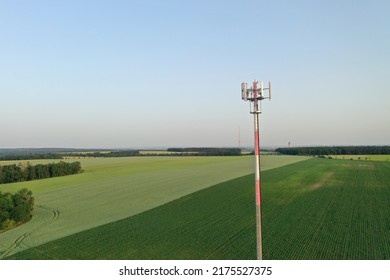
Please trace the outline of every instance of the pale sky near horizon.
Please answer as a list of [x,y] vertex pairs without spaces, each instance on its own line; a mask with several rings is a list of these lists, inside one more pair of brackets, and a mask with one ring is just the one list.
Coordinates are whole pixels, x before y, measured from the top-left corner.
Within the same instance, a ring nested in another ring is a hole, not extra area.
[[273,91],[272,101],[263,100],[261,120],[261,143],[265,146],[286,146],[289,141],[292,146],[313,145],[390,145],[390,16],[390,1],[256,1],[252,0],[222,1],[193,0],[141,1],[52,1],[0,1],[0,148],[39,147],[105,148],[217,146],[238,146],[239,130],[242,146],[253,146],[253,119],[249,112],[249,105],[241,100],[240,85],[244,80],[250,84],[255,80],[272,81]]

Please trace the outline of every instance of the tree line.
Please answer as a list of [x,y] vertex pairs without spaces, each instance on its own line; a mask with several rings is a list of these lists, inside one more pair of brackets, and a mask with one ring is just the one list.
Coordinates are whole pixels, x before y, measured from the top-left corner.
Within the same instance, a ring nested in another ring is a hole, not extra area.
[[0,160],[23,160],[46,159],[59,159],[72,158],[76,157],[80,158],[117,157],[148,156],[241,156],[241,149],[237,148],[204,148],[171,148],[167,149],[167,153],[150,153],[144,154],[137,150],[117,150],[106,152],[98,151],[92,152],[94,151],[71,152],[67,151],[63,152],[40,152],[32,153],[10,152],[5,153],[0,151]]
[[27,153],[29,154],[21,153],[10,153],[8,154],[0,154],[0,160],[26,160],[45,159],[63,159],[63,156],[59,155],[61,154],[51,153]]
[[365,155],[386,154],[390,154],[390,146],[334,146],[330,147],[323,146],[319,147],[304,147],[282,148],[277,148],[275,151],[282,154],[289,155],[307,155],[311,156],[322,155]]
[[170,152],[174,152],[181,153],[184,155],[187,153],[191,155],[198,156],[240,156],[241,154],[241,149],[237,148],[210,148],[208,147],[204,148],[200,147],[202,148],[168,148],[167,151]]
[[7,192],[0,192],[0,232],[10,229],[18,225],[26,222],[30,220],[32,216],[32,211],[34,207],[34,199],[30,190],[25,188],[20,190],[14,194]]
[[38,164],[33,166],[29,163],[19,163],[17,166],[16,164],[0,166],[0,184],[28,181],[48,178],[68,175],[80,173],[82,171],[80,162],[67,163],[62,161],[58,163]]
[[81,158],[90,157],[120,157],[143,156],[237,156],[241,155],[241,149],[235,148],[168,148],[166,151],[170,153],[150,153],[144,154],[137,150],[123,150],[108,152],[78,153],[66,153],[62,155],[69,157],[77,157]]
[[122,157],[139,156],[140,154],[141,153],[137,150],[118,150],[120,151],[103,152],[98,152],[78,153],[64,153],[63,156],[66,157],[77,157],[81,158],[90,157]]

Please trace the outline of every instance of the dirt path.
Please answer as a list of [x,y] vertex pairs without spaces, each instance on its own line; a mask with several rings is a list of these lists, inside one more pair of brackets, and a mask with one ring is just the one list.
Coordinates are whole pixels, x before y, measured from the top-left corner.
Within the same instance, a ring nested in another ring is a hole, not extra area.
[[16,249],[22,246],[29,248],[28,244],[24,244],[25,239],[31,236],[31,234],[42,228],[43,228],[51,224],[55,221],[60,217],[60,213],[58,209],[47,207],[43,205],[37,205],[37,209],[38,208],[52,212],[52,216],[49,220],[44,222],[31,230],[28,231],[24,233],[17,238],[15,240],[5,251],[0,252],[0,259],[3,259],[9,255]]

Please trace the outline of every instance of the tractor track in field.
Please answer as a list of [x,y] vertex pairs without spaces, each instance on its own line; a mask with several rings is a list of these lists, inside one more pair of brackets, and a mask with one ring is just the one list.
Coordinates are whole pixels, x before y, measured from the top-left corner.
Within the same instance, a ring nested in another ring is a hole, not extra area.
[[20,247],[21,245],[25,245],[26,247],[30,247],[26,244],[24,244],[25,239],[31,236],[31,234],[32,234],[40,229],[45,227],[51,224],[57,220],[60,216],[60,211],[57,209],[49,207],[42,205],[37,205],[37,208],[40,208],[49,211],[51,211],[53,215],[52,216],[49,220],[26,232],[21,235],[4,251],[0,252],[0,259],[4,259],[5,258],[9,255],[16,249]]

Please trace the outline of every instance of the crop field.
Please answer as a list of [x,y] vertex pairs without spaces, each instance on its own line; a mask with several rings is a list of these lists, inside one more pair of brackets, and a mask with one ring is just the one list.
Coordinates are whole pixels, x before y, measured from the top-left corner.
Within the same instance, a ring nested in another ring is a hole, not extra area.
[[[319,159],[315,158],[262,172],[263,188],[263,246],[265,259],[390,259],[390,183],[388,179],[390,172],[390,163],[375,161],[354,161]],[[256,259],[254,184],[253,173],[194,192],[165,204],[130,217],[73,234],[9,256],[13,259]]]
[[[233,179],[253,172],[253,157],[131,157],[127,158],[102,158],[80,159],[82,167],[85,171],[80,174],[70,176],[18,183],[0,185],[0,191],[14,192],[25,187],[32,190],[35,198],[36,206],[32,220],[21,226],[0,234],[0,258],[4,258],[20,251],[37,246],[44,243],[138,214],[212,185]],[[307,159],[303,157],[279,156],[264,156],[262,161],[264,170]],[[52,160],[31,160],[31,164],[54,162]],[[2,166],[16,162],[1,162]]]

